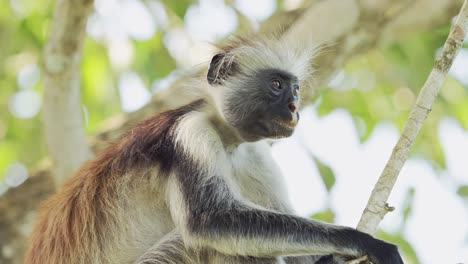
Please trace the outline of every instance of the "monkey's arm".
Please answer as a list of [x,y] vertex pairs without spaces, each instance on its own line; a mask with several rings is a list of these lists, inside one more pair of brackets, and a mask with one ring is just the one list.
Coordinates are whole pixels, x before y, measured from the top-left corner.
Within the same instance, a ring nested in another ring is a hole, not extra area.
[[223,176],[214,175],[210,176],[206,175],[208,169],[204,169],[186,159],[183,164],[169,180],[168,192],[169,204],[174,221],[181,231],[186,244],[193,247],[208,247],[229,255],[262,256],[288,256],[310,254],[339,254],[353,256],[368,254],[375,263],[390,263],[394,264],[403,263],[395,246],[373,238],[369,235],[347,227],[336,226],[308,219],[258,208],[241,201],[230,188]]

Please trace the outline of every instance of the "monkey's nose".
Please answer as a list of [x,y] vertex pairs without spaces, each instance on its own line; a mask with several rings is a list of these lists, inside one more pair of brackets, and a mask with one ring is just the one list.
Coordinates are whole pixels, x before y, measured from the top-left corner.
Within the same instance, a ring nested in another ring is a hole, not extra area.
[[290,112],[294,114],[297,110],[297,104],[294,102],[292,102],[288,104],[288,109],[289,107]]
[[290,117],[289,123],[294,126],[297,125],[299,119],[298,106],[297,102],[295,101],[288,104],[288,108],[290,112],[291,116]]

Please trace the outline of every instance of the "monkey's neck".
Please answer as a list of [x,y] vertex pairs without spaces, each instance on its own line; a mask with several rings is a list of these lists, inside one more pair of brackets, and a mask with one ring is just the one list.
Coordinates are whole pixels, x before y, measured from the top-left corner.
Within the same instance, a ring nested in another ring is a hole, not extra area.
[[245,142],[241,137],[235,128],[228,124],[217,114],[214,114],[210,115],[209,120],[213,126],[217,131],[220,137],[226,151],[231,152],[238,147],[241,143]]
[[205,110],[209,121],[217,132],[223,144],[226,151],[231,152],[239,146],[240,144],[246,142],[240,135],[238,131],[233,126],[226,122],[225,117],[224,119],[221,112],[221,108],[216,102],[221,100],[221,98],[216,98],[221,95],[211,92],[202,89],[201,91],[204,92],[204,99],[207,104]]

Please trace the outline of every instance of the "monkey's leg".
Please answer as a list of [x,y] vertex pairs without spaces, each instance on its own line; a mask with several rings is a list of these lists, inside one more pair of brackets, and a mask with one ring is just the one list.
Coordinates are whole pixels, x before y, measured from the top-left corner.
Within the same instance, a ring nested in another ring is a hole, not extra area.
[[206,250],[202,253],[196,252],[187,248],[184,244],[182,237],[177,231],[173,231],[164,237],[164,238],[151,248],[142,256],[138,260],[135,264],[284,264],[285,262],[276,258],[267,258],[245,257],[228,256],[213,250]]
[[343,264],[346,262],[342,258],[338,256],[326,255],[307,255],[309,256],[288,257],[284,258],[286,264]]
[[222,263],[229,264],[286,264],[283,260],[275,258],[257,258],[251,257],[253,258],[243,257],[228,257],[226,258],[220,262],[212,262],[212,264],[218,264]]
[[[319,260],[321,256],[317,256],[309,255],[311,256],[307,256],[289,257],[285,257],[284,260],[286,264],[315,264]],[[330,264],[332,264],[331,262]]]
[[165,236],[162,240],[148,250],[144,255],[140,257],[136,264],[219,264],[339,264],[345,263],[336,258],[332,258],[331,255],[323,256],[309,256],[287,257],[282,260],[278,258],[235,257],[233,256],[228,256],[213,250],[207,250],[201,254],[186,248],[180,234],[174,231]]
[[[221,253],[216,252],[212,252],[210,255],[208,263],[211,264],[285,264],[286,262],[279,258],[269,258],[247,257],[242,257],[228,256]],[[202,264],[206,264],[204,263],[199,263]]]
[[209,261],[203,261],[199,264],[207,264],[205,263],[214,264],[344,264],[347,262],[339,256],[325,255],[313,255],[292,257],[276,258],[268,258],[246,257],[236,257],[224,255],[221,253],[213,253],[215,254],[210,254]]
[[339,256],[325,255],[313,255],[292,257],[276,258],[268,258],[246,257],[236,257],[224,255],[221,253],[213,253],[215,254],[210,254],[209,261],[203,261],[199,264],[206,264],[204,263],[215,264],[344,264],[347,262]]
[[200,261],[200,255],[196,252],[186,248],[182,239],[181,235],[175,231],[173,231],[168,234],[160,241],[152,247],[137,260],[135,264],[203,264]]

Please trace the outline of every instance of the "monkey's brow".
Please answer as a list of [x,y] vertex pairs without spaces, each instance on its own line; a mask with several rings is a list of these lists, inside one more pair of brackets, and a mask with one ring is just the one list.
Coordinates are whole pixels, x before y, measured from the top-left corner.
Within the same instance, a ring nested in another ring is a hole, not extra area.
[[294,75],[286,71],[279,69],[267,69],[263,70],[260,70],[260,72],[264,72],[268,74],[264,76],[274,77],[278,77],[282,79],[283,80],[288,81],[292,83],[296,83],[298,82],[298,78]]

